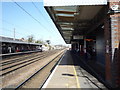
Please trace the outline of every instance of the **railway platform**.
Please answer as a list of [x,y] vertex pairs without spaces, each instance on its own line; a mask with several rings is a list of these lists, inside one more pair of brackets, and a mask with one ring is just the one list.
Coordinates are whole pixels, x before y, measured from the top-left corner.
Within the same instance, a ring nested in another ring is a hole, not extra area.
[[[51,74],[45,83],[42,88],[44,89],[51,88],[82,88],[80,89],[84,88],[95,89],[93,88],[103,89],[101,88],[105,89],[106,87],[93,76],[82,68],[79,64],[76,63],[79,62],[79,59],[75,57],[75,55],[74,54],[70,53],[72,52],[68,50],[62,57],[59,62],[56,66]],[[73,54],[74,56],[73,58]]]

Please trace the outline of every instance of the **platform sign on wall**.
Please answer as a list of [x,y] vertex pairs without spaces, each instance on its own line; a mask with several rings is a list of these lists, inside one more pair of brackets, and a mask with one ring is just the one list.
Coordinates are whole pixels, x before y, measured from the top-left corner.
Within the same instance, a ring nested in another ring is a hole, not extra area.
[[83,39],[83,36],[79,35],[75,35],[74,34],[73,39]]

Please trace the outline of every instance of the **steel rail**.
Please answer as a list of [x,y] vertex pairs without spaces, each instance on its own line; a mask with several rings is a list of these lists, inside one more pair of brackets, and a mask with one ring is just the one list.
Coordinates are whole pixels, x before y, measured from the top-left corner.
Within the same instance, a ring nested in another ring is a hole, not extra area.
[[[31,62],[28,62],[27,64],[24,64],[25,62],[18,65],[21,65],[21,66],[18,66],[17,68],[10,70],[1,74],[0,77],[10,73],[21,68],[29,65],[35,62],[36,62],[46,57],[46,56],[51,55],[51,53],[46,54],[44,56],[42,56],[42,58],[39,57],[36,58],[37,60],[35,60],[35,58],[34,59],[33,58]],[[17,66],[17,65],[14,65],[6,68],[2,68],[1,72],[2,70],[8,69]],[[57,52],[52,53],[53,54]],[[24,64],[24,65],[21,65],[21,64]],[[38,58],[39,58],[39,59]],[[29,60],[30,61],[30,60]]]
[[[3,64],[1,66],[9,65],[9,64],[13,64],[13,63],[20,62],[23,63],[29,61],[29,60],[32,60],[28,58],[32,58],[33,57],[33,59],[40,57],[41,55],[46,55],[50,53],[49,51],[47,54],[46,53],[42,53],[37,55],[34,55],[29,57],[29,56],[27,58],[25,57],[18,59],[17,60],[15,59],[15,60],[11,60],[11,61],[9,61],[8,63],[7,62]],[[28,59],[27,61],[24,60]],[[23,60],[24,62],[22,62]],[[4,70],[3,68],[2,70]],[[16,67],[16,64],[15,64]],[[14,65],[11,65],[14,66]],[[1,72],[1,69],[0,69]],[[52,52],[53,53],[53,52]],[[37,56],[37,57],[36,57]],[[21,59],[22,59],[22,60]],[[20,61],[21,60],[21,61]],[[11,66],[10,67],[11,67]]]
[[[44,52],[37,52],[35,53],[34,51],[34,53],[30,53],[26,55],[26,54],[23,53],[24,56],[22,56],[22,58],[25,57],[28,57],[32,55],[30,54],[32,54],[33,57],[35,55],[39,55],[41,53],[42,54],[47,52],[48,53],[51,51],[46,51]],[[14,59],[12,58],[17,59],[22,59],[17,57],[20,57],[18,56],[16,57],[13,57],[9,59],[9,58],[6,60],[4,60],[0,61],[1,63],[0,64],[7,63],[5,62],[10,62],[12,60]],[[56,50],[55,49],[55,51],[56,51]]]

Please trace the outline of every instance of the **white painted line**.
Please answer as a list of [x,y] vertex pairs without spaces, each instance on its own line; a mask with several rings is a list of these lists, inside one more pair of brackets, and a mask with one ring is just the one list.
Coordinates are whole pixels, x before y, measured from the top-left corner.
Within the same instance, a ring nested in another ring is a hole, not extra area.
[[45,83],[42,88],[46,88],[52,77],[58,67],[64,56],[66,52],[65,52],[61,59],[60,60],[51,74]]

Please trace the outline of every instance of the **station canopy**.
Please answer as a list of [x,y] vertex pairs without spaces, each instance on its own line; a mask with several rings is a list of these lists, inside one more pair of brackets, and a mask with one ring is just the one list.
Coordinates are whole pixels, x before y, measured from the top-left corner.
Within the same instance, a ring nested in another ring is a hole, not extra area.
[[67,44],[71,43],[71,41],[83,39],[84,35],[86,35],[86,34],[94,29],[98,26],[100,21],[103,16],[105,8],[107,5],[107,1],[105,0],[68,0],[44,0],[44,6],[47,11],[55,24],[63,38]]

